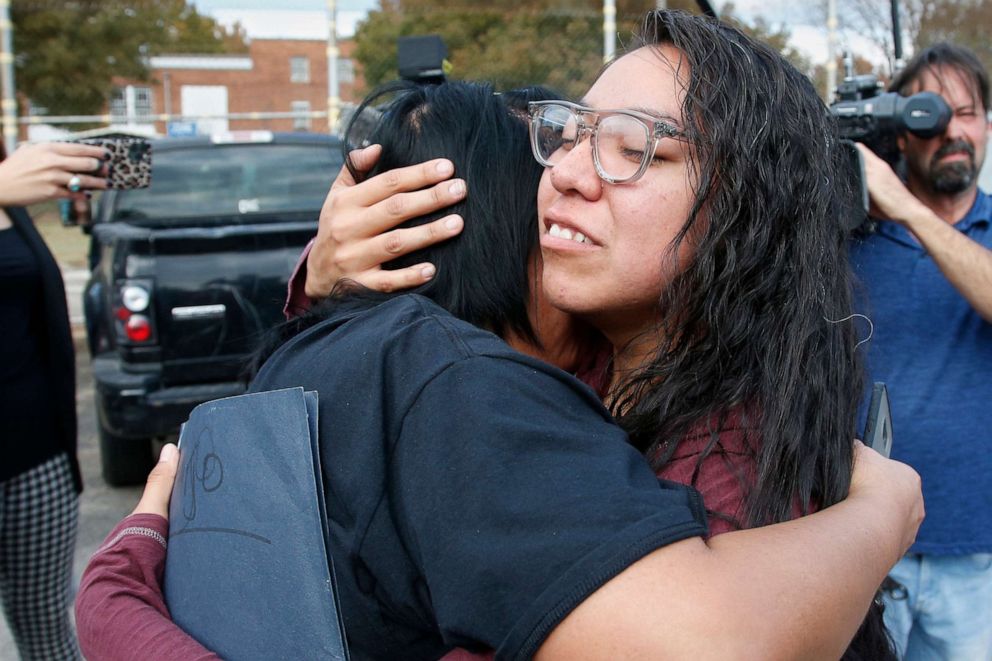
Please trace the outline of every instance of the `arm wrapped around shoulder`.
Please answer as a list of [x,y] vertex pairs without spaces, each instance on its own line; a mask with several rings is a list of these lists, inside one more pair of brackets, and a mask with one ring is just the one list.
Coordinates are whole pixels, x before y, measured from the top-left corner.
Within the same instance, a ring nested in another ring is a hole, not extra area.
[[155,514],[132,514],[117,525],[91,560],[83,575],[75,605],[76,624],[81,648],[86,658],[95,661],[109,661],[142,658],[182,661],[211,661],[219,659],[182,631],[171,620],[161,590],[166,554],[167,519]]
[[482,355],[456,362],[430,381],[407,412],[393,456],[392,505],[405,523],[412,555],[419,558],[445,642],[466,645],[486,640],[500,655],[530,657],[557,622],[596,589],[648,553],[668,543],[706,533],[705,514],[701,501],[694,490],[659,481],[589,389],[563,372],[525,358],[494,358]]

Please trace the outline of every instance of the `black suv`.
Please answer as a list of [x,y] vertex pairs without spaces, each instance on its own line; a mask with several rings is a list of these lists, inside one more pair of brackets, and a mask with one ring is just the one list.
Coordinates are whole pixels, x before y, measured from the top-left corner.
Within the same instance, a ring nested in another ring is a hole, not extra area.
[[153,174],[150,188],[106,191],[97,207],[92,228],[91,277],[84,294],[84,311],[94,376],[103,473],[107,483],[118,485],[143,482],[152,461],[151,439],[175,434],[194,406],[208,400],[242,393],[246,386],[244,368],[261,335],[281,320],[288,278],[304,244],[314,235],[322,202],[342,162],[339,140],[322,134],[247,132],[200,138],[153,140]]

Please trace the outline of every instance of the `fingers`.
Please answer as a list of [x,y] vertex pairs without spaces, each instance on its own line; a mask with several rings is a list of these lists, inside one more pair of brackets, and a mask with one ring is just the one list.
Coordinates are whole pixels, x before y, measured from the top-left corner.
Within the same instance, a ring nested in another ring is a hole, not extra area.
[[355,277],[355,281],[373,290],[387,293],[409,289],[417,287],[431,280],[436,272],[435,267],[429,263],[423,263],[413,266],[396,270],[383,270],[379,269],[366,272]]
[[[330,236],[335,246],[344,245],[379,235],[411,219],[441,210],[462,200],[466,195],[465,182],[459,179],[451,181],[443,181],[427,189],[395,194],[371,206],[358,205],[352,200],[329,197],[321,213],[319,236]],[[354,192],[373,180],[354,186]],[[445,236],[452,236],[450,232]]]
[[71,157],[84,157],[95,158],[104,161],[109,157],[107,150],[100,146],[69,142],[51,142],[47,143],[42,143],[50,150],[58,154]]
[[[362,149],[352,150],[349,154],[349,158],[358,171],[364,173],[373,167],[378,158],[381,153],[381,145],[372,145]],[[332,202],[332,195],[337,191],[343,188],[349,188],[357,185],[355,180],[347,166],[347,164],[343,164],[337,176],[331,186],[325,206]]]
[[[108,185],[106,178],[109,173],[109,165],[104,157],[108,154],[104,149],[88,145],[79,145],[68,143],[43,143],[38,147],[45,147],[48,153],[44,155],[33,156],[39,165],[56,184],[67,187],[73,176],[80,177],[80,189],[107,189]],[[65,153],[68,151],[76,152],[85,151],[85,153],[73,154]],[[78,150],[79,146],[86,150]]]
[[61,178],[62,186],[68,189],[69,183],[73,176],[78,176],[80,181],[80,189],[98,189],[102,190],[110,187],[107,179],[101,176],[96,176],[88,174],[79,174],[65,173]]
[[874,217],[887,219],[903,224],[912,210],[921,208],[922,204],[908,189],[889,164],[862,144],[856,143],[864,158],[865,182],[870,195],[870,214]]
[[460,233],[464,226],[463,219],[457,213],[445,217],[417,227],[393,230],[373,238],[374,251],[365,257],[371,259],[373,264],[379,264],[450,239]]
[[99,173],[104,174],[108,168],[107,162],[99,158],[89,157],[63,157],[59,164],[62,170],[75,173],[85,173],[92,174]]
[[[453,214],[417,227],[392,230],[369,238],[340,244],[332,250],[319,242],[315,242],[308,259],[308,272],[327,279],[326,288],[332,287],[335,282],[342,278],[356,279],[366,271],[377,270],[385,263],[415,251],[444,241],[458,235],[464,227],[464,222],[460,215]],[[370,282],[361,281],[368,287],[379,289]],[[419,285],[425,280],[414,283]]]
[[350,153],[350,157],[357,170],[364,173],[368,172],[376,163],[382,151],[381,145],[371,145],[366,148],[355,150]]
[[413,288],[421,285],[433,278],[435,274],[435,267],[428,262],[395,270],[382,270],[381,265],[396,258],[449,239],[459,234],[465,226],[461,216],[453,214],[421,226],[396,230],[332,250],[323,246],[319,241],[315,242],[307,259],[307,273],[304,292],[311,298],[318,299],[328,296],[337,282],[343,279],[349,279],[376,291],[389,292]]
[[74,171],[93,172],[100,168],[110,157],[110,153],[102,147],[77,143],[59,142],[46,142],[21,146],[14,153],[26,159],[46,167],[53,167]]
[[855,145],[859,150],[862,154],[866,160],[881,160],[880,157],[875,154],[876,153],[864,144],[859,142],[855,142]]
[[143,494],[138,504],[132,513],[137,514],[141,513],[156,514],[168,518],[169,503],[178,467],[179,452],[174,444],[169,443],[163,446],[158,462],[149,475]]
[[[388,171],[356,184],[346,169],[342,169],[326,199],[321,212],[317,235],[307,261],[306,294],[312,298],[326,296],[339,279],[348,278],[373,288],[389,291],[418,285],[433,277],[433,271],[415,268],[383,274],[378,273],[381,264],[452,237],[462,231],[464,224],[459,216],[451,215],[416,228],[393,229],[405,221],[444,209],[464,199],[467,193],[464,180],[448,180],[453,173],[453,164],[448,159],[436,159],[420,164]],[[375,145],[352,153],[357,167],[371,167],[379,157],[382,149]]]
[[870,184],[876,181],[898,181],[898,177],[887,162],[877,155],[871,149],[860,143],[855,143],[862,154],[864,159],[865,172]]
[[394,169],[377,175],[354,187],[351,192],[353,203],[362,206],[370,206],[383,201],[398,193],[416,191],[448,179],[454,172],[453,164],[448,159],[436,159],[421,164]]
[[459,178],[451,181],[445,181],[428,188],[412,192],[396,194],[372,206],[364,224],[367,232],[378,234],[414,218],[439,211],[462,200],[466,194],[465,182]]

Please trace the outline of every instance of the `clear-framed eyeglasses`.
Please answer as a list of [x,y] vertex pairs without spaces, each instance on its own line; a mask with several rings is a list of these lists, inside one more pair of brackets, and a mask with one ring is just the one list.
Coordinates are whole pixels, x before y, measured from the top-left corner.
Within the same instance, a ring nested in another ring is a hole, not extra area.
[[590,136],[594,164],[598,176],[604,181],[611,184],[633,183],[644,174],[654,157],[659,141],[664,138],[682,139],[683,134],[671,124],[639,111],[625,109],[599,110],[564,101],[539,101],[529,103],[531,145],[535,159],[545,167],[553,167],[574,147],[581,142],[586,133]]

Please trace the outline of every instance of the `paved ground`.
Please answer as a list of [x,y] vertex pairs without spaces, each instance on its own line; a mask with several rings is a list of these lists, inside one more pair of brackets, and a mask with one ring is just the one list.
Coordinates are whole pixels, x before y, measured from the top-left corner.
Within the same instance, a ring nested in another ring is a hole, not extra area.
[[[80,501],[80,524],[74,566],[74,585],[78,585],[79,578],[89,558],[113,526],[134,507],[140,494],[140,488],[111,488],[104,483],[100,474],[100,464],[93,399],[93,386],[85,340],[85,335],[82,329],[81,292],[88,275],[84,270],[69,270],[64,273],[70,307],[70,316],[74,322],[74,336],[76,340],[77,364],[77,409],[79,416],[79,455],[85,488]],[[16,661],[18,656],[5,621],[0,617],[0,661]]]

